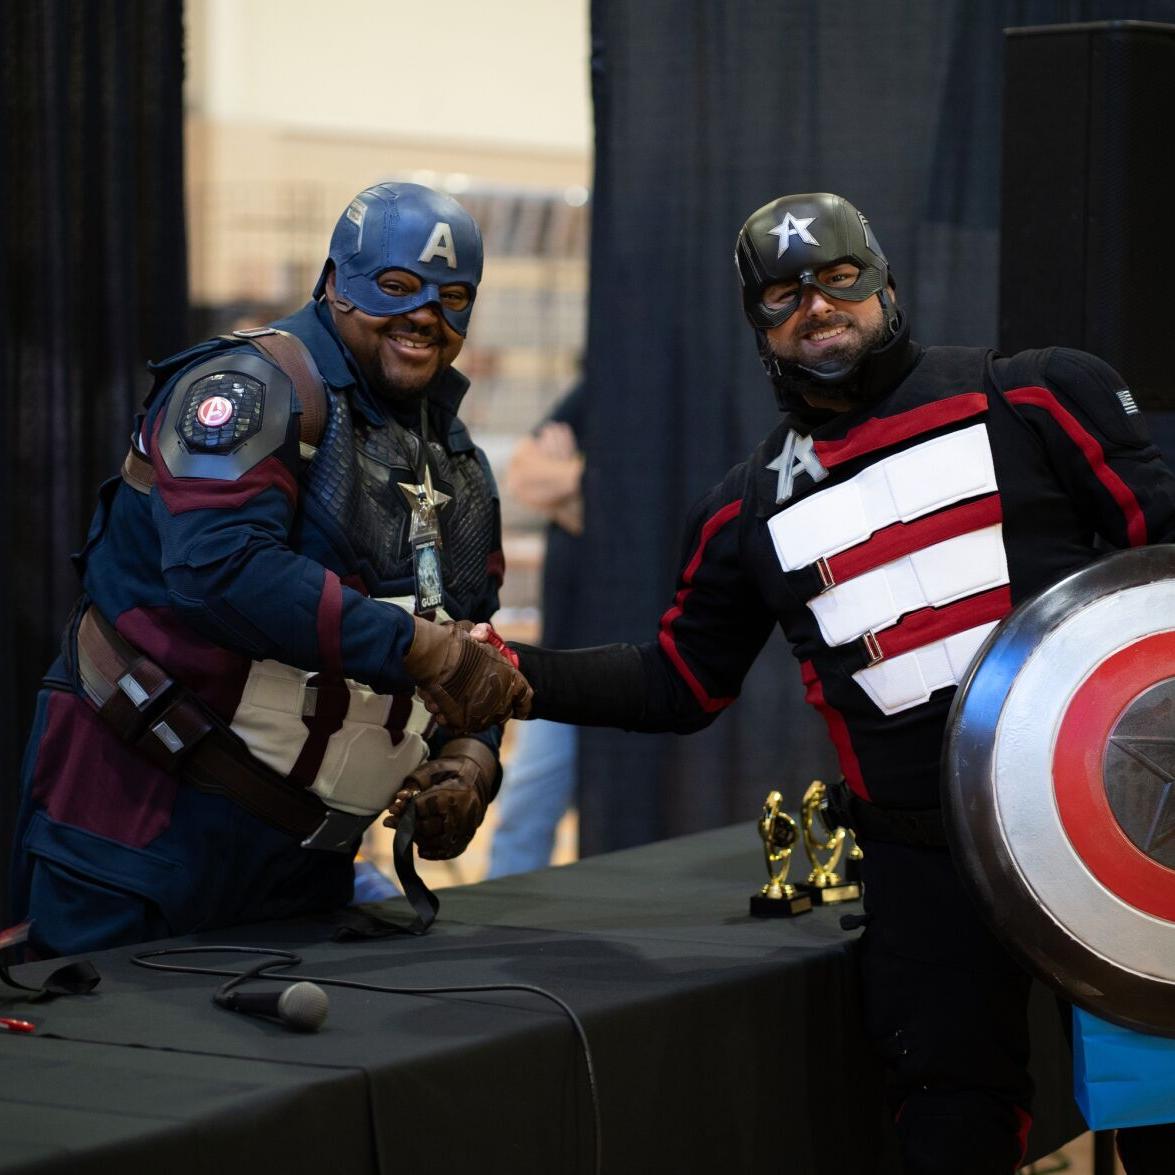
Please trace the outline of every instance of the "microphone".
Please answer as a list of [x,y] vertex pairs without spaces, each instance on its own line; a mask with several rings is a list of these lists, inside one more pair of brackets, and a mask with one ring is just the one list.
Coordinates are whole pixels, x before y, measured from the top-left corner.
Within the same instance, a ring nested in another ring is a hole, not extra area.
[[220,1007],[250,1015],[276,1019],[292,1029],[304,1032],[317,1032],[326,1020],[329,1002],[326,992],[316,984],[300,980],[279,992],[251,993],[233,990],[217,992],[213,999]]

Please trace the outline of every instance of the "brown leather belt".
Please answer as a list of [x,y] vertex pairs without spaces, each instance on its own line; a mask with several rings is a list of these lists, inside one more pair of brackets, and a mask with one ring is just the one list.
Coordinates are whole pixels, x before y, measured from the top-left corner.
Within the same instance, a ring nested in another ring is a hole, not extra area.
[[324,824],[329,809],[311,792],[300,790],[251,755],[243,742],[209,712],[191,693],[130,644],[91,605],[82,617],[77,634],[79,672],[85,693],[113,732],[159,767],[203,791],[225,795],[258,818],[291,835],[306,839]]

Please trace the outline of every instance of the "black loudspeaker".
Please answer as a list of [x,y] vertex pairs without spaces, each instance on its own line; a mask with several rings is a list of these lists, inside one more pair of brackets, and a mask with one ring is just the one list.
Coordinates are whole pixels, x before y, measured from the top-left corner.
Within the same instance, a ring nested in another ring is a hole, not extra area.
[[1000,346],[1005,353],[1060,343],[1092,352],[1119,369],[1142,408],[1175,410],[1175,26],[1129,20],[1006,30],[1001,211]]

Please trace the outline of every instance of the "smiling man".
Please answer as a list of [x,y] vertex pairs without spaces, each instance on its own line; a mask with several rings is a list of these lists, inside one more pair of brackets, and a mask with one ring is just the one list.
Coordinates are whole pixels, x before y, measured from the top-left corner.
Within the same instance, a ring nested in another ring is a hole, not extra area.
[[[499,723],[526,713],[530,690],[508,661],[445,620],[487,621],[496,609],[503,571],[497,491],[487,462],[456,414],[469,382],[452,367],[468,329],[484,261],[479,226],[455,200],[415,184],[383,183],[361,192],[338,219],[313,300],[281,323],[205,342],[161,363],[120,477],[105,484],[85,548],[77,558],[85,593],[67,628],[63,655],[45,679],[25,764],[12,889],[14,916],[34,920],[29,944],[38,955],[69,953],[344,905],[351,898],[354,851],[364,828],[386,808],[396,820],[415,794],[416,840],[424,856],[453,857],[468,844],[498,786]],[[414,695],[426,683],[441,729]]]
[[[539,719],[649,731],[702,729],[736,700],[747,672],[775,625],[781,627],[799,662],[808,700],[824,715],[847,782],[835,790],[862,846],[867,927],[861,943],[865,1025],[886,1069],[906,1170],[911,1175],[1011,1175],[1022,1159],[1033,1094],[1027,1070],[1026,975],[980,920],[954,871],[939,808],[939,763],[950,704],[970,661],[996,623],[1022,600],[1099,557],[1100,549],[1175,541],[1175,486],[1121,377],[1093,355],[1058,347],[1006,357],[984,348],[924,347],[912,341],[884,255],[865,216],[839,195],[806,193],[781,197],[753,213],[737,236],[736,255],[743,305],[784,417],[760,445],[698,503],[687,526],[677,590],[654,641],[566,651],[517,647]],[[1175,1170],[1175,1127],[1123,1130],[1118,1144],[1129,1175]]]

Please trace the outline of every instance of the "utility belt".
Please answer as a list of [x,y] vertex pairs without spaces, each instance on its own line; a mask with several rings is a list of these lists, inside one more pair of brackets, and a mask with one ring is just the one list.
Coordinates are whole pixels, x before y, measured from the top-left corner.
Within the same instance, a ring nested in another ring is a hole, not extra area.
[[370,819],[331,809],[312,793],[297,786],[253,757],[241,740],[193,694],[122,637],[92,605],[84,613],[77,629],[77,665],[84,692],[102,719],[124,743],[135,748],[158,767],[202,791],[224,795],[261,820],[302,841],[304,847],[351,851]]
[[840,826],[850,828],[859,839],[937,848],[946,848],[948,843],[941,808],[902,809],[879,806],[863,799],[851,791],[844,779],[828,788],[826,807],[830,827]]

